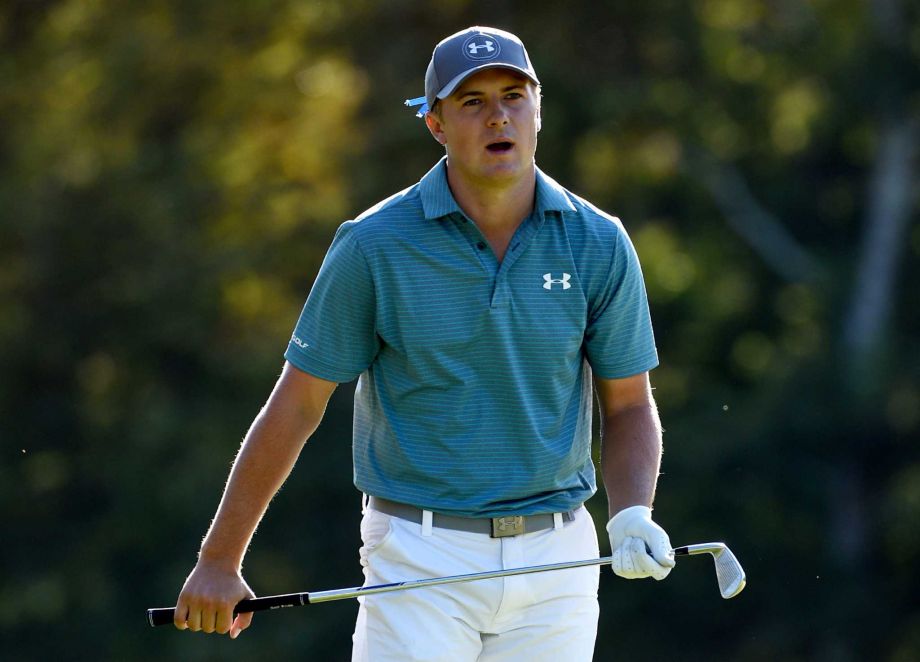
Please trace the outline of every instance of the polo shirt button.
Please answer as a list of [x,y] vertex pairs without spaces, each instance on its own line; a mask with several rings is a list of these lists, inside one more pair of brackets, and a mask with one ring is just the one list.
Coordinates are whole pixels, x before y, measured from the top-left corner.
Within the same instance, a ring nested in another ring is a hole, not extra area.
[[476,245],[479,250],[483,250],[486,248],[486,244],[484,242],[480,241]]

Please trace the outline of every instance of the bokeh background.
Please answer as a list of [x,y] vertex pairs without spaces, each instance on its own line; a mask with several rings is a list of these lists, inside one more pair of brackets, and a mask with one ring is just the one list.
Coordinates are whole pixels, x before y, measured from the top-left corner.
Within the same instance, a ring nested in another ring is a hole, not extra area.
[[[545,87],[539,164],[564,185],[623,219],[643,261],[662,364],[652,375],[667,437],[656,512],[675,544],[725,539],[747,568],[750,586],[732,602],[719,599],[710,561],[686,558],[666,582],[627,582],[603,572],[597,660],[920,660],[920,526],[920,242],[918,168],[920,137],[920,7],[910,0],[649,0],[638,2],[279,0],[9,0],[0,4],[0,568],[0,639],[5,660],[348,659],[356,603],[349,601],[263,614],[238,641],[146,627],[144,609],[172,604],[193,562],[240,441],[278,376],[287,340],[337,224],[417,180],[440,156],[439,147],[401,101],[422,94],[424,68],[436,40],[474,23],[503,27],[522,35]],[[339,387],[326,417],[253,540],[244,573],[258,594],[354,586],[362,581],[357,560],[359,496],[350,482],[351,384]],[[604,497],[589,502],[603,534]]]

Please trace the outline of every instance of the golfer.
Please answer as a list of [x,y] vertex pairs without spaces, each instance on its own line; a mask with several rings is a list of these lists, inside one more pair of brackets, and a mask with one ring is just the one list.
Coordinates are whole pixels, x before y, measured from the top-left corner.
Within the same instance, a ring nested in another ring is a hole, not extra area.
[[[674,563],[667,535],[650,517],[661,457],[661,430],[647,374],[658,362],[638,258],[620,221],[563,188],[534,165],[541,122],[541,85],[522,42],[508,31],[473,26],[438,43],[427,69],[420,116],[447,154],[417,183],[339,227],[295,328],[281,376],[241,446],[216,515],[177,602],[175,625],[181,629],[237,635],[251,623],[252,614],[231,615],[234,604],[253,594],[241,575],[242,560],[254,530],[316,427],[337,384],[358,378],[354,399],[353,461],[356,488],[365,494],[360,557],[368,585],[598,557],[597,529],[583,503],[597,491],[590,446],[593,393],[597,392],[602,420],[602,465],[611,518],[607,525],[616,573],[625,578],[666,577]],[[598,566],[594,566],[361,597],[351,659],[358,661],[591,660],[598,622]]]

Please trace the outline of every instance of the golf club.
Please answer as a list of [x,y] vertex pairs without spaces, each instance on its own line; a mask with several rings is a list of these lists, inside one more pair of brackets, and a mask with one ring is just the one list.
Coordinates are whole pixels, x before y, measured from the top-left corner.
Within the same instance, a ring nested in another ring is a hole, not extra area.
[[[612,563],[613,556],[601,558],[557,563],[491,571],[367,586],[312,592],[294,593],[241,600],[234,609],[234,614],[318,603],[423,587],[488,579]],[[738,560],[724,543],[715,542],[683,546],[673,549],[674,556],[686,556],[709,554],[713,557],[721,596],[726,599],[734,597],[743,589],[746,583],[745,574]],[[174,607],[147,609],[147,619],[151,627],[172,624],[174,617]]]

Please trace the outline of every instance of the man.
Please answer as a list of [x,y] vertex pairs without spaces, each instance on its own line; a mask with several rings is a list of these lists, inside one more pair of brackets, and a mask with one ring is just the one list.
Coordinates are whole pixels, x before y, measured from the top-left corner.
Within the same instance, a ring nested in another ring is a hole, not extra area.
[[[522,42],[511,33],[477,26],[442,40],[435,49],[426,74],[424,122],[447,154],[418,184],[382,202],[338,230],[295,329],[281,377],[243,442],[197,564],[178,597],[176,627],[237,635],[250,624],[251,615],[231,616],[234,603],[253,594],[241,576],[241,561],[254,529],[315,428],[336,385],[356,378],[353,450],[356,486],[368,497],[363,517],[361,559],[368,584],[592,558],[599,554],[594,524],[582,503],[596,491],[591,445],[592,380],[602,409],[602,468],[612,517],[608,525],[615,572],[624,577],[665,577],[674,563],[667,535],[650,517],[660,461],[661,432],[647,374],[658,362],[638,260],[621,224],[559,186],[535,167],[534,157],[541,118],[539,82]],[[597,566],[362,597],[353,642],[353,660],[588,660],[592,657],[598,617]]]

